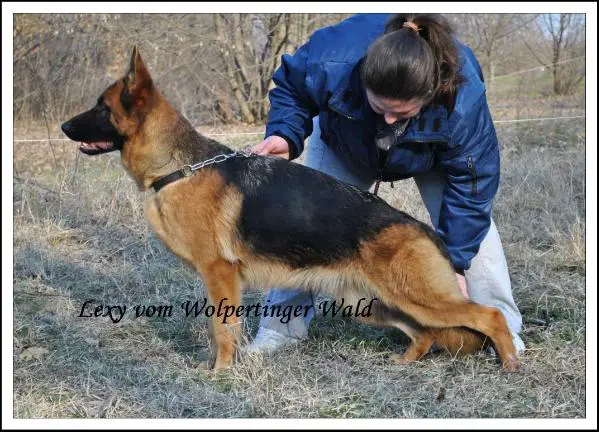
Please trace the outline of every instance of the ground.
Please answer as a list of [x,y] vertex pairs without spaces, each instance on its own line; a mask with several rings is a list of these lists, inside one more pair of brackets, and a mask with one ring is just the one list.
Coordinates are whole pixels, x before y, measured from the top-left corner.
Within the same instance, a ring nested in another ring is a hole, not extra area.
[[[316,317],[307,341],[271,356],[250,357],[221,374],[202,370],[208,354],[206,317],[186,317],[177,306],[198,296],[194,274],[169,253],[149,230],[143,216],[142,195],[121,167],[117,153],[90,158],[80,154],[72,142],[15,142],[14,147],[14,416],[18,418],[129,417],[309,417],[460,418],[471,417],[582,418],[586,417],[585,343],[585,120],[571,120],[544,124],[497,125],[502,151],[502,181],[493,212],[507,256],[514,295],[524,317],[523,339],[527,347],[520,372],[504,373],[490,354],[482,353],[464,358],[451,358],[446,353],[431,354],[418,363],[402,366],[387,361],[391,354],[405,350],[408,339],[399,331],[373,328],[344,318]],[[115,324],[107,317],[79,317],[83,303],[91,299],[103,305],[174,305],[172,317],[135,317],[134,312]],[[427,222],[427,216],[412,180],[381,186],[381,195],[391,204]],[[44,123],[15,126],[15,139],[48,137]],[[259,141],[260,134],[217,138],[236,147]],[[245,323],[245,337],[251,339],[259,322],[254,317]],[[260,301],[261,293],[250,292],[245,295],[245,303]],[[53,128],[49,136],[61,136]]]

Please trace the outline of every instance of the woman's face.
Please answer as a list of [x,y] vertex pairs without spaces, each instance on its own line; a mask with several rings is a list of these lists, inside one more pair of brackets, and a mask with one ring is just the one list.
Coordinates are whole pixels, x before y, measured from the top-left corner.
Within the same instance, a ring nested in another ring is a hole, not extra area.
[[383,115],[384,119],[387,124],[392,124],[400,120],[404,120],[415,116],[422,108],[424,104],[419,100],[415,99],[406,101],[404,100],[390,99],[378,96],[374,94],[367,89],[366,92],[368,101],[372,109],[378,114]]

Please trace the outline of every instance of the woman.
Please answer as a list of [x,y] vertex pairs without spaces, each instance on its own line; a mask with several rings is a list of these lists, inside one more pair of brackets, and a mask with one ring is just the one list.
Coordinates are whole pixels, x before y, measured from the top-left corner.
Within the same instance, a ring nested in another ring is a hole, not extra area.
[[[493,199],[498,188],[500,168],[498,142],[487,103],[481,69],[471,50],[453,38],[450,27],[444,17],[432,15],[388,15],[369,14],[355,16],[336,25],[319,30],[292,55],[283,56],[281,65],[272,78],[276,86],[270,93],[271,107],[264,141],[253,148],[257,154],[297,158],[304,150],[304,138],[309,138],[305,165],[367,190],[376,182],[414,178],[437,232],[447,247],[463,294],[479,303],[499,308],[504,314],[513,336],[516,349],[522,353],[524,346],[518,334],[521,328],[521,316],[513,299],[508,271],[499,235],[491,217]],[[313,314],[283,323],[276,317],[262,317],[256,338],[246,351],[269,351],[305,338]],[[266,297],[269,305],[312,305],[312,294],[299,290],[271,290]]]

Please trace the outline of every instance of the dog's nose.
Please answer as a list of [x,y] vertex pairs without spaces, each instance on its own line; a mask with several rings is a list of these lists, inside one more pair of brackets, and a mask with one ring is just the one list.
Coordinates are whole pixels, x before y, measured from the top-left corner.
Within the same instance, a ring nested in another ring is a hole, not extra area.
[[64,133],[68,135],[69,132],[72,132],[73,128],[71,123],[67,121],[61,125],[61,128]]

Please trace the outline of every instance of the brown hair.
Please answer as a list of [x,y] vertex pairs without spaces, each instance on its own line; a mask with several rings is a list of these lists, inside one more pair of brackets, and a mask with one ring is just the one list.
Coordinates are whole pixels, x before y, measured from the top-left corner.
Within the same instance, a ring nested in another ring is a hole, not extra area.
[[399,14],[390,18],[386,24],[384,34],[370,46],[361,68],[362,79],[365,87],[378,96],[403,100],[420,99],[426,104],[431,102],[443,104],[452,109],[459,85],[463,80],[459,73],[459,53],[452,37],[453,32],[446,18],[440,15],[422,14]]

